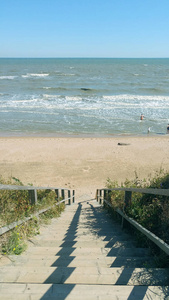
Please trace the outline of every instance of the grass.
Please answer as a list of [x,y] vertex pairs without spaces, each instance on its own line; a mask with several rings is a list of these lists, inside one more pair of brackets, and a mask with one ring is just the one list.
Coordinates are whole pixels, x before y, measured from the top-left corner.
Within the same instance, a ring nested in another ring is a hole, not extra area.
[[[127,207],[126,211],[127,215],[135,220],[144,227],[149,230],[167,243],[169,244],[169,197],[165,196],[161,196],[148,194],[134,193],[133,191],[131,204]],[[127,180],[121,184],[121,187],[140,188],[146,188],[169,189],[169,174],[163,170],[158,171],[153,178],[150,176],[146,179],[140,180],[136,174],[135,178],[132,180],[125,179]],[[108,196],[108,200],[113,208],[113,215],[116,216],[115,210],[118,208],[123,209],[124,205],[124,191],[111,191]],[[129,224],[129,230],[132,230],[134,233],[139,245],[144,246],[150,246],[150,243],[154,251],[154,255],[157,255],[157,261],[160,261],[161,253],[159,256],[159,249],[142,234],[138,231],[132,228]],[[116,181],[112,181],[108,178],[106,186],[109,190],[120,186],[118,184]]]
[[[33,218],[12,230],[0,236],[0,252],[3,254],[14,254],[18,255],[22,253],[26,248],[26,240],[30,237],[39,234],[40,223],[49,223],[52,218],[58,217],[65,207],[64,203],[57,205],[53,205],[60,199],[56,199],[56,195],[55,192],[47,189],[48,190],[37,190],[37,203],[33,205],[30,204],[30,200],[28,191],[20,191],[0,190],[0,227],[6,226],[13,222],[24,219],[26,217],[28,217],[42,209],[50,207],[53,207],[38,217],[33,217]],[[4,180],[1,176],[0,180],[0,184],[23,185],[21,181],[17,178],[13,177],[8,180]]]

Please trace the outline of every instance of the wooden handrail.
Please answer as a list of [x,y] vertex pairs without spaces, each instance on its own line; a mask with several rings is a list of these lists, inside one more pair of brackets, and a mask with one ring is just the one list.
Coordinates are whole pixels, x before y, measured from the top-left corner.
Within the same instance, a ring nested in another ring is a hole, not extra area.
[[[25,217],[24,219],[16,221],[12,223],[7,225],[0,228],[0,236],[19,225],[26,222],[31,219],[35,216],[37,216],[52,208],[53,206],[58,205],[64,202],[68,201],[69,206],[70,205],[75,202],[75,190],[72,190],[72,191],[66,188],[46,187],[25,186],[15,185],[2,185],[1,183],[0,188],[0,190],[11,190],[15,191],[22,190],[27,190],[29,193],[31,204],[36,204],[37,202],[37,190],[54,190],[56,194],[57,198],[58,198],[62,197],[63,199],[58,202],[57,201],[54,205],[44,209],[42,209],[28,217]],[[67,191],[68,195],[68,197],[65,197],[65,191]]]
[[18,185],[6,185],[0,184],[0,190],[30,190],[34,189],[41,190],[50,190],[48,189],[53,190],[57,189],[61,190],[63,189],[65,190],[69,190],[68,188],[56,187],[50,187],[34,186],[28,185],[30,186]]
[[[64,199],[65,197],[65,191],[67,191],[70,204],[71,204],[71,199],[74,204],[75,200],[75,192],[73,189],[72,194],[72,198],[71,195],[70,190],[66,188],[50,187],[31,186],[13,185],[6,185],[0,184],[0,190],[27,190],[29,193],[30,200],[31,204],[33,204],[37,203],[37,190],[54,190],[58,198],[61,197]],[[61,190],[61,194],[60,196],[60,192]]]
[[141,188],[126,188],[120,187],[122,188],[115,188],[111,189],[105,188],[107,189],[103,188],[98,190],[101,191],[120,191],[133,192],[147,194],[152,194],[156,195],[169,196],[169,189],[165,189],[151,188],[147,189]]
[[18,220],[7,225],[0,228],[0,236],[9,231],[15,228],[15,227],[20,225],[30,220],[34,217],[38,217],[41,214],[47,211],[52,208],[56,205],[59,205],[64,202],[70,199],[68,198],[63,200],[62,200],[58,202],[52,206],[42,209],[35,213],[30,215],[29,217],[26,217],[21,220]]
[[121,215],[122,219],[122,227],[123,225],[123,221],[124,219],[141,232],[148,238],[152,241],[162,250],[168,255],[169,255],[169,245],[162,240],[154,234],[145,228],[133,219],[127,216],[125,212],[125,208],[128,206],[132,196],[132,192],[147,194],[151,194],[163,196],[169,196],[169,189],[155,189],[129,188],[119,188],[107,189],[101,188],[103,189],[97,189],[96,194],[96,198],[99,203],[102,204],[106,203],[109,207],[113,208],[110,202],[109,203],[106,199],[110,191],[123,191],[125,192],[124,197],[124,207],[123,211],[118,208],[115,209],[116,212]]

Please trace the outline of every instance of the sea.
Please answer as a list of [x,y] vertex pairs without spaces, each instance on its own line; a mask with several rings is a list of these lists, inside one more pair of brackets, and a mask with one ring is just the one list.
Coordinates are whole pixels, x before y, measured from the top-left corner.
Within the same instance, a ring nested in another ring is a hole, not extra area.
[[[0,136],[81,136],[109,137],[123,135],[135,136],[150,135],[163,135],[167,134],[166,129],[169,122],[169,58],[154,59],[100,58],[0,58]],[[140,120],[140,114],[144,114],[144,119]]]

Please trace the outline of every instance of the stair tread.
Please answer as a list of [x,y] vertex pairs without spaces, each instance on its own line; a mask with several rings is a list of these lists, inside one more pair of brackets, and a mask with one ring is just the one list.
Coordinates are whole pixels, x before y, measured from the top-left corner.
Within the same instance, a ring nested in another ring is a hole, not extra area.
[[1,259],[0,276],[0,300],[18,299],[19,300],[55,299],[60,300],[66,299],[75,300],[85,299],[86,300],[108,300],[121,299],[140,300],[145,297],[149,299],[167,299],[169,290],[169,269],[165,268],[154,268],[152,256],[149,249],[137,247],[129,234],[123,231],[120,225],[111,220],[110,216],[101,207],[97,202],[93,200],[89,202],[84,202],[70,206],[66,206],[65,210],[58,219],[53,219],[50,225],[43,226],[40,235],[29,240],[29,247],[22,255],[16,257],[12,255],[5,259],[5,264]]
[[0,282],[10,282],[27,283],[25,282],[34,283],[60,283],[83,284],[111,284],[142,285],[156,285],[163,284],[167,285],[168,281],[169,269],[145,268],[115,268],[93,267],[41,267],[24,267],[11,266],[7,267],[1,267]]
[[108,285],[88,285],[80,284],[82,285],[66,284],[21,284],[15,283],[13,289],[11,289],[11,285],[7,283],[0,283],[0,300],[9,300],[13,299],[22,300],[30,300],[30,294],[31,296],[31,300],[37,300],[41,299],[46,300],[48,299],[53,300],[55,299],[60,300],[68,299],[69,300],[78,300],[82,299],[93,300],[114,300],[116,299],[125,300],[130,298],[130,300],[140,300],[144,298],[147,299],[159,300],[160,299],[168,299],[169,293],[169,287],[153,286],[144,286]]
[[137,256],[150,255],[150,250],[145,248],[124,248],[126,247],[110,248],[99,247],[93,248],[88,248],[64,247],[44,247],[36,246],[34,247],[29,247],[28,249],[23,255],[35,254],[35,253],[39,254],[43,255],[41,254],[47,255],[45,254],[53,255],[57,255],[62,256],[68,254],[66,255],[72,256],[85,255],[89,256],[95,254],[93,255],[99,254],[105,256]]

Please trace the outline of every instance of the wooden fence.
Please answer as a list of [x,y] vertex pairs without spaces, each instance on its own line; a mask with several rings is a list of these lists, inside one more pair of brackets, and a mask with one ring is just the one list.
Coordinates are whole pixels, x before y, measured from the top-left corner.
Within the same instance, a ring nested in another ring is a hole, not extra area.
[[[37,191],[40,190],[54,190],[56,194],[56,197],[59,201],[54,205],[59,205],[64,202],[70,205],[75,202],[75,190],[70,190],[65,188],[49,187],[41,187],[29,186],[9,185],[4,185],[0,184],[0,190],[17,191],[23,190],[24,191],[28,191],[31,205],[36,205],[37,201]],[[34,217],[36,217],[41,214],[52,208],[51,206],[44,209],[42,209],[35,213],[21,220],[19,220],[7,225],[0,228],[0,236],[9,231],[13,229],[17,226],[22,224],[28,221]]]
[[114,188],[112,189],[97,189],[96,194],[96,198],[99,203],[110,207],[113,208],[110,202],[111,201],[108,201],[110,193],[113,191],[123,191],[124,193],[124,201],[123,212],[120,208],[115,209],[118,214],[122,217],[122,228],[124,225],[124,219],[128,222],[147,237],[149,239],[153,242],[162,250],[168,255],[169,255],[169,245],[166,243],[161,239],[134,220],[132,218],[128,217],[126,213],[126,209],[130,204],[132,200],[132,194],[133,192],[138,193],[156,195],[165,196],[169,196],[169,189],[151,189],[131,188]]

